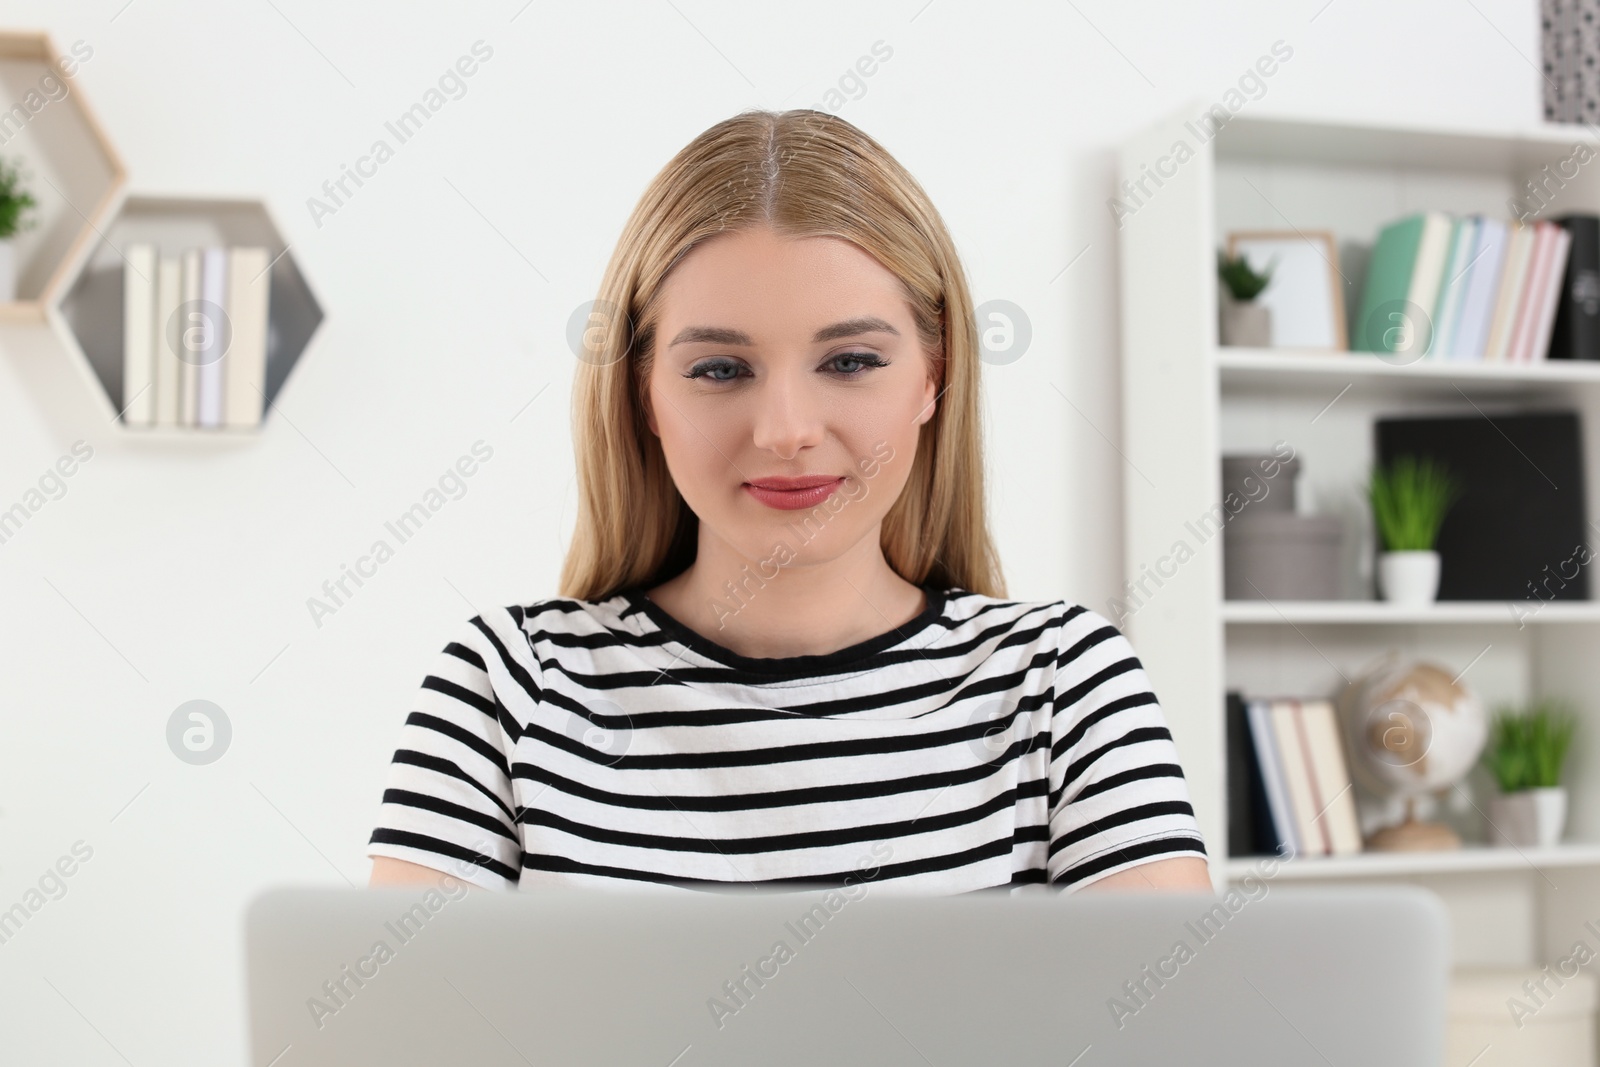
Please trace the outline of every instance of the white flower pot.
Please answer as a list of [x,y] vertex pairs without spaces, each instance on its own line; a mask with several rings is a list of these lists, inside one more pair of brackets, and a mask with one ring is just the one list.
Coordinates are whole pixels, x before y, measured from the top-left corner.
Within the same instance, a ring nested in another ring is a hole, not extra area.
[[1490,840],[1497,845],[1523,847],[1548,847],[1560,843],[1564,828],[1567,808],[1567,789],[1559,786],[1497,794],[1489,799]]
[[0,238],[0,303],[7,303],[16,300],[16,259],[14,238]]
[[1409,606],[1421,606],[1433,603],[1437,596],[1440,568],[1440,554],[1432,550],[1381,552],[1378,561],[1380,589],[1384,599],[1392,603]]

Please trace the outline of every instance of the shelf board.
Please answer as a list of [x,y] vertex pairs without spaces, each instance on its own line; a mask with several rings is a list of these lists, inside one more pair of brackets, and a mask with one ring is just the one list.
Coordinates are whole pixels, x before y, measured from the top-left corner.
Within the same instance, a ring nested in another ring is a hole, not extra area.
[[1492,363],[1424,358],[1408,364],[1394,364],[1368,352],[1322,353],[1309,350],[1259,349],[1218,347],[1215,356],[1222,383],[1226,386],[1282,389],[1300,384],[1310,387],[1351,384],[1362,386],[1454,393],[1456,386],[1482,391],[1534,390],[1600,383],[1600,361],[1555,360],[1526,363]]
[[1224,622],[1238,624],[1356,624],[1360,625],[1443,624],[1501,624],[1508,625],[1600,622],[1600,602],[1588,601],[1515,602],[1505,601],[1469,601],[1441,602],[1421,607],[1401,607],[1381,601],[1258,601],[1223,601],[1221,615]]
[[[1469,873],[1589,866],[1600,866],[1600,843],[1570,843],[1547,848],[1517,848],[1468,845],[1458,850],[1435,852],[1367,852],[1352,856],[1304,858],[1279,862],[1270,880],[1306,880]],[[1231,882],[1253,872],[1265,878],[1260,865],[1272,857],[1232,857],[1225,861],[1225,875]]]
[[1240,115],[1221,127],[1214,140],[1219,162],[1244,161],[1344,167],[1389,167],[1422,170],[1501,173],[1531,171],[1571,155],[1576,143],[1600,144],[1592,126],[1547,122],[1509,127],[1448,126],[1364,121],[1358,123],[1334,118],[1278,117],[1267,115]]

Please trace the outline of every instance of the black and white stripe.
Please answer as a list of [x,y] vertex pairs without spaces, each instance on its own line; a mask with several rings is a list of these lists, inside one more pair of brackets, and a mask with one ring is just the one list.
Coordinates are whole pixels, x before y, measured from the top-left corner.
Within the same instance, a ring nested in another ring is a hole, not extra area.
[[937,895],[1036,885],[1069,890],[1152,858],[1206,854],[1164,715],[1128,640],[1096,612],[1063,601],[1025,603],[930,587],[926,611],[897,630],[827,655],[763,659],[740,656],[683,626],[635,589],[597,603],[559,597],[476,615],[436,657],[402,729],[368,852],[456,872],[486,888],[559,885],[693,888],[753,882],[808,888],[862,880]]

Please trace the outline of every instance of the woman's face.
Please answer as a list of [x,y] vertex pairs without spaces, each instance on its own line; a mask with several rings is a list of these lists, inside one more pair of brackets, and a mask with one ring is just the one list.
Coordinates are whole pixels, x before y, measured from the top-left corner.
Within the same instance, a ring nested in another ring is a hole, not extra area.
[[869,255],[848,241],[830,237],[785,238],[764,228],[723,233],[697,246],[676,265],[664,285],[646,411],[678,490],[701,523],[702,545],[708,533],[760,567],[764,578],[789,562],[818,563],[839,555],[877,529],[908,478],[920,428],[933,414],[938,390],[898,279]]

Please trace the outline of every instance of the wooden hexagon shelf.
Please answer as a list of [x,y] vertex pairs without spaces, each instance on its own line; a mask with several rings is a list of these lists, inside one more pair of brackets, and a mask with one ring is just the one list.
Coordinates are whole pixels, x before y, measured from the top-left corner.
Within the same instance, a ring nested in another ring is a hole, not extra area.
[[63,57],[45,32],[0,32],[0,94],[14,105],[0,114],[0,157],[20,164],[25,187],[34,197],[33,224],[16,235],[17,300],[0,303],[0,322],[33,323],[45,321],[48,310],[65,292],[96,235],[113,212],[128,179],[123,165],[73,79],[79,65],[93,55],[93,48],[80,41]]
[[192,438],[254,437],[260,425],[209,427],[151,427],[128,424],[121,416],[131,398],[124,396],[124,249],[132,243],[148,243],[169,251],[202,246],[259,246],[267,249],[269,287],[262,423],[270,416],[274,400],[323,319],[322,309],[264,204],[259,200],[131,195],[125,199],[51,317],[64,341],[77,350],[96,383],[108,419],[130,437]]

